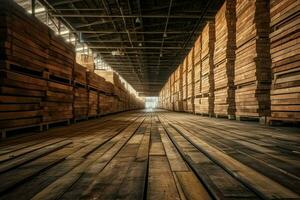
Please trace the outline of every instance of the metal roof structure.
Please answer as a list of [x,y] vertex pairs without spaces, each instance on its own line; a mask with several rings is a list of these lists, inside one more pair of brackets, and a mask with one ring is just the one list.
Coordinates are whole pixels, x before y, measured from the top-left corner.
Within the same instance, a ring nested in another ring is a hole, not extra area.
[[[186,55],[192,47],[197,37],[207,21],[213,19],[224,0],[39,0],[47,9],[49,16],[59,19],[75,34],[80,41],[85,43],[99,56],[130,83],[134,87],[136,91],[145,96],[156,96],[169,76],[183,60]],[[35,6],[34,0],[31,0]]]

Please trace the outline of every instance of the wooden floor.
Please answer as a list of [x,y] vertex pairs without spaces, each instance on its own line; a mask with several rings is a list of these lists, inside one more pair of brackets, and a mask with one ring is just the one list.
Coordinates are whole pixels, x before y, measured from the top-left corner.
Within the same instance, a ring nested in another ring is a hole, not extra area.
[[257,199],[300,199],[300,133],[299,129],[260,126],[255,123],[239,122],[157,110],[153,112],[136,111],[113,115],[64,127],[55,128],[43,133],[27,134],[21,137],[10,138],[0,143],[0,199],[44,199],[151,199],[155,200],[166,199],[174,200],[179,199],[233,199],[237,200],[244,199],[250,200]]

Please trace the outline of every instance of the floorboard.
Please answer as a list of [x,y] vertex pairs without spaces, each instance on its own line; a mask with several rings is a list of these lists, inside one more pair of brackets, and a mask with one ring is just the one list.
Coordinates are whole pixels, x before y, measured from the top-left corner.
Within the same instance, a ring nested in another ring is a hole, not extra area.
[[61,127],[54,128],[42,133],[30,133],[12,137],[0,142],[0,199],[6,200],[15,199],[23,200],[30,199],[42,200],[63,199],[126,199],[131,200],[138,199],[202,200],[223,199],[227,200],[282,199],[300,199],[300,130],[296,128],[262,126],[256,123],[235,121],[205,117],[189,114],[156,110],[151,112],[143,111],[127,112]]

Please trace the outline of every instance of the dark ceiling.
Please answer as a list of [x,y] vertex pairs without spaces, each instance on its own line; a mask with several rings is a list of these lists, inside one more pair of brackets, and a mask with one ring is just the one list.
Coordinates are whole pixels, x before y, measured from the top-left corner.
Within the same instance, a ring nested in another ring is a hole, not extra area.
[[[108,64],[122,75],[141,95],[150,96],[158,95],[158,93],[168,77],[177,67],[182,61],[192,46],[197,36],[205,24],[206,21],[212,19],[224,1],[225,0],[39,0],[51,10],[51,15],[61,19],[68,24],[69,28],[74,31],[82,41],[88,44],[90,48],[104,59]],[[112,51],[120,50],[118,51],[125,55],[113,56]]]

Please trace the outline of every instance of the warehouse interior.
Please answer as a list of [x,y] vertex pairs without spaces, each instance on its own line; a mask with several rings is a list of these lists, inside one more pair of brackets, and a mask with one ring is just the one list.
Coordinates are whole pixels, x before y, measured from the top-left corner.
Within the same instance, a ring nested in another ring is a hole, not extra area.
[[300,200],[300,0],[87,0],[0,0],[0,9],[0,200],[31,199],[37,200],[72,199],[132,199],[207,200],[252,200],[265,199]]

